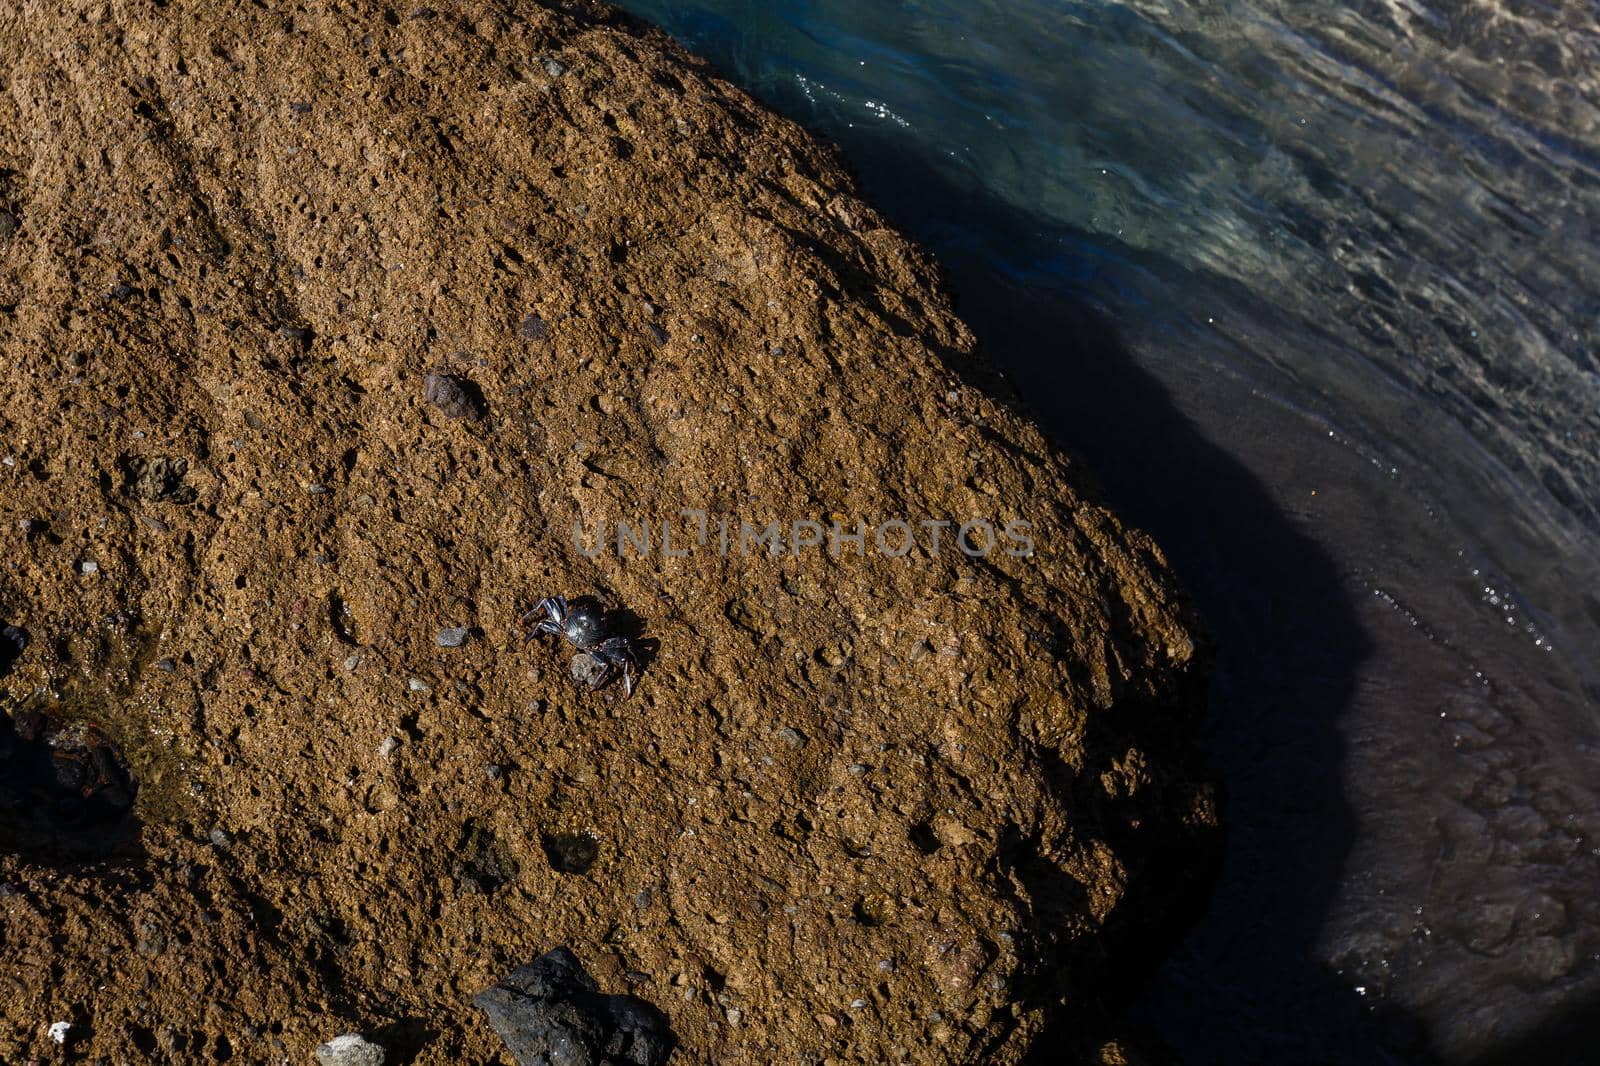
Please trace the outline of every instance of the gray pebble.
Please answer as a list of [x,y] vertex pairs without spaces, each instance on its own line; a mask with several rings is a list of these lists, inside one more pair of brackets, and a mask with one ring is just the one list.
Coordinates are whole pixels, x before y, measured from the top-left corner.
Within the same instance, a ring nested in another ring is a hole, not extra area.
[[218,848],[227,848],[232,845],[232,840],[230,836],[225,830],[220,827],[214,827],[209,831],[208,838],[211,844]]
[[97,573],[99,570],[99,565],[97,561],[93,560],[83,560],[78,564],[78,569],[81,574],[88,575]]
[[0,240],[8,239],[20,228],[20,222],[16,216],[8,212],[0,211]]
[[560,61],[552,57],[545,59],[543,65],[545,71],[551,78],[558,78],[564,75],[568,68]]
[[470,635],[468,630],[463,627],[451,627],[440,630],[436,637],[437,645],[444,648],[454,648],[463,646],[468,640]]
[[658,346],[665,346],[668,342],[670,336],[667,330],[657,323],[651,322],[647,324],[647,328],[654,342]]
[[807,739],[801,732],[791,727],[784,727],[778,731],[778,735],[785,745],[794,750],[799,750],[806,745]]
[[540,341],[547,339],[549,335],[549,328],[539,314],[529,314],[522,321],[520,325],[520,335],[526,339]]
[[384,758],[389,758],[397,751],[401,744],[398,738],[392,736],[385,739],[378,747],[378,754]]
[[315,1048],[315,1056],[320,1066],[382,1066],[386,1058],[385,1050],[380,1046],[367,1040],[358,1034],[352,1033],[341,1035]]
[[156,662],[156,668],[162,672],[171,673],[176,671],[177,665],[173,659],[169,658],[162,658]]
[[580,652],[573,656],[570,665],[571,675],[579,684],[592,689],[597,688],[607,679],[608,671],[606,665],[586,652]]

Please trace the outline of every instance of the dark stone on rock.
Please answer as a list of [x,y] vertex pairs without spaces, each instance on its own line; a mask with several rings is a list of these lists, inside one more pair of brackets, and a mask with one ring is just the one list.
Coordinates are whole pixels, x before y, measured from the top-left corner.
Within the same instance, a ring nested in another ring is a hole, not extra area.
[[540,341],[547,339],[549,335],[549,327],[538,314],[530,314],[521,321],[520,332],[525,339]]
[[16,216],[8,212],[0,211],[0,240],[8,239],[20,228],[20,223]]
[[647,328],[654,342],[658,346],[665,346],[669,339],[669,334],[667,330],[657,323],[651,322],[647,324]]
[[665,1017],[655,1006],[630,995],[605,995],[569,948],[559,947],[517,970],[472,1001],[483,1012],[519,1066],[660,1066],[667,1061],[676,1042]]
[[476,384],[465,378],[436,371],[429,373],[425,379],[425,398],[448,417],[454,419],[466,418],[477,419],[485,413],[485,405],[481,393]]

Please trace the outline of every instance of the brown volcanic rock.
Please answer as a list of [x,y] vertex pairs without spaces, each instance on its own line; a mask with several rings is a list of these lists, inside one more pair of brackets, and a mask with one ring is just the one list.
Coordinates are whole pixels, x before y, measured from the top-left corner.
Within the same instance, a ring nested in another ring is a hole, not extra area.
[[[1058,1006],[1087,1019],[1103,980],[1148,962],[1144,919],[1192,895],[1154,864],[1205,856],[1215,813],[1178,754],[1198,690],[1191,626],[1156,548],[1080,493],[1077,473],[1027,423],[960,380],[981,372],[928,262],[859,201],[831,154],[712,75],[661,36],[588,6],[466,5],[414,10],[315,2],[285,14],[219,3],[25,5],[6,0],[0,30],[11,52],[0,99],[0,355],[0,617],[34,636],[7,681],[9,707],[95,720],[140,780],[138,848],[87,866],[20,847],[17,802],[0,814],[0,1062],[57,1054],[45,1027],[69,1020],[68,1047],[113,1061],[306,1061],[319,1041],[358,1028],[427,1063],[500,1061],[504,1053],[471,997],[556,945],[569,945],[605,992],[638,995],[668,1014],[684,1061],[1016,1061]],[[654,647],[634,699],[572,683],[567,645],[520,644],[515,620],[539,595],[601,590],[633,612]],[[912,553],[739,550],[737,522],[894,520],[914,524]],[[1030,521],[1034,553],[969,558],[916,522]],[[572,527],[651,522],[651,553],[579,550]],[[658,523],[671,518],[680,549],[694,528],[682,507],[711,513],[709,543],[667,556]],[[454,626],[474,634],[458,648],[434,640]],[[717,519],[734,522],[725,556]]]

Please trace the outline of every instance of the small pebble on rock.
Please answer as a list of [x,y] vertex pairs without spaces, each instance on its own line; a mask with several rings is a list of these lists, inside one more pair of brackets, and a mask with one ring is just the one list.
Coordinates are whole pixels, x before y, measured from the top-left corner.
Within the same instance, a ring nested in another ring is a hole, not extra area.
[[436,637],[437,645],[444,648],[454,648],[463,646],[469,639],[469,631],[463,627],[449,627],[439,631]]
[[388,758],[392,756],[402,744],[398,738],[392,736],[385,739],[378,747],[378,753],[381,757]]
[[545,71],[551,78],[558,78],[562,76],[567,72],[567,66],[555,58],[551,57],[544,60],[543,65]]
[[651,322],[647,324],[647,328],[654,342],[658,346],[665,346],[668,342],[670,336],[667,330],[657,323]]
[[410,692],[427,693],[431,691],[431,687],[419,678],[409,678],[406,684]]
[[213,827],[208,834],[208,839],[212,845],[218,848],[227,848],[232,844],[232,840],[229,834],[223,829],[219,827]]
[[359,1034],[352,1033],[341,1035],[315,1048],[315,1056],[320,1066],[383,1066],[386,1056],[384,1048],[367,1040]]
[[586,652],[579,652],[573,656],[570,665],[571,675],[576,682],[591,689],[599,687],[606,680],[608,673],[606,665]]
[[791,727],[784,727],[778,731],[778,735],[785,745],[794,750],[798,750],[804,747],[807,741],[804,735],[798,730]]
[[549,328],[539,314],[529,314],[522,321],[520,325],[520,333],[523,338],[530,340],[541,341],[547,339],[549,335]]
[[97,561],[93,560],[83,560],[78,564],[78,569],[81,574],[87,575],[96,574],[99,570],[99,565]]
[[450,419],[468,418],[477,419],[484,415],[484,404],[481,393],[476,385],[467,378],[435,371],[428,374],[425,379],[425,399]]

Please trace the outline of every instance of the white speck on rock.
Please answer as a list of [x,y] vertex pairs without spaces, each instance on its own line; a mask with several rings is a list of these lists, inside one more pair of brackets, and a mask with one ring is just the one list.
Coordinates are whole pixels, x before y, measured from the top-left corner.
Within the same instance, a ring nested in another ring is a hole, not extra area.
[[431,691],[431,687],[418,678],[410,678],[407,683],[408,689],[413,692],[422,693],[426,693]]
[[49,1025],[47,1032],[50,1039],[58,1045],[64,1045],[72,1023],[65,1021],[58,1021]]
[[97,561],[91,559],[81,561],[78,566],[79,572],[85,575],[91,575],[99,572],[99,565]]

